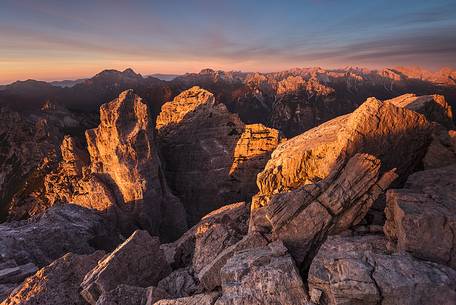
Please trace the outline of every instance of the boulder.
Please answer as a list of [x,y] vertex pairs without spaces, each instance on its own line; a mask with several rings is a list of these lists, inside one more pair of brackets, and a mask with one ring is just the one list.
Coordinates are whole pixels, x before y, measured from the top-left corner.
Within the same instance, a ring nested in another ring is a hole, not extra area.
[[388,102],[398,107],[406,108],[411,110],[422,114],[426,116],[429,121],[437,122],[448,129],[454,129],[455,127],[453,120],[452,108],[446,101],[444,96],[435,94],[431,95],[418,96],[414,94],[405,94],[395,98],[384,101]]
[[51,206],[59,202],[68,203],[75,203],[81,206],[100,211],[107,211],[116,201],[114,195],[108,186],[98,177],[89,171],[90,162],[88,152],[76,138],[68,136],[65,136],[60,147],[62,160],[54,171],[46,175],[44,179],[45,192],[44,195]]
[[222,289],[222,296],[217,300],[216,305],[227,305],[248,304],[252,305],[275,304],[292,305],[303,304],[307,304],[307,296],[305,292],[303,283],[293,260],[282,243],[278,241],[272,243],[265,247],[250,249],[238,252],[228,260],[225,266],[221,269]]
[[156,305],[214,305],[214,304],[219,297],[219,293],[217,292],[211,292],[213,293],[202,294],[198,294],[188,297],[181,298],[175,299],[167,299],[161,300],[153,304]]
[[118,234],[103,217],[91,210],[75,205],[67,204],[65,205],[57,205],[52,207],[42,214],[22,221],[17,221],[0,224],[0,265],[5,262],[10,261],[14,261],[14,266],[32,263],[38,267],[42,267],[57,259],[69,251],[78,254],[88,254],[93,252],[97,249],[109,250],[115,247],[119,240]]
[[432,141],[428,148],[425,156],[423,160],[423,169],[431,169],[448,166],[452,164],[456,164],[456,130],[448,130],[440,125],[436,124],[434,126],[434,131],[432,137]]
[[11,283],[16,283],[21,282],[26,278],[29,276],[34,274],[38,269],[33,263],[28,263],[23,265],[6,268],[0,270],[0,284]]
[[179,298],[191,296],[197,293],[199,293],[203,290],[198,280],[194,274],[192,267],[188,266],[190,267],[181,268],[174,271],[157,283],[157,287],[167,292],[171,297],[175,298]]
[[191,265],[192,264],[195,272],[198,273],[211,262],[226,248],[235,244],[247,234],[248,228],[249,206],[245,201],[224,206],[210,213],[201,219],[201,221],[190,229],[180,238],[176,241],[170,244],[166,244],[161,246],[167,258],[167,260],[175,269]]
[[142,288],[144,287],[138,287],[121,284],[114,289],[108,292],[103,293],[100,297],[96,303],[96,305],[151,305],[160,300],[168,298],[169,296],[166,292],[158,288],[154,287]]
[[282,240],[289,250],[291,254],[300,266],[307,268],[319,247],[329,234],[335,234],[346,230],[360,222],[379,195],[383,193],[397,176],[394,170],[381,174],[382,162],[370,154],[356,154],[346,163],[340,162],[335,170],[326,178],[315,184],[308,184],[294,190],[273,195],[266,206],[253,210],[250,222],[250,231],[272,232],[272,239],[277,240]]
[[79,286],[85,274],[96,265],[98,260],[102,258],[104,254],[101,250],[89,255],[78,255],[69,253],[58,259],[49,265],[41,269],[34,275],[28,278],[5,300],[0,304],[7,305],[19,304],[28,305],[45,305],[64,304],[85,305],[86,303],[79,293]]
[[143,287],[155,286],[159,280],[168,275],[171,271],[160,248],[160,243],[158,237],[151,237],[147,231],[143,231],[137,230],[124,242],[120,245],[110,254],[103,259],[99,261],[97,265],[87,273],[81,285],[82,290],[81,294],[88,303],[92,304],[96,303],[101,294],[106,293],[114,289],[121,284]]
[[235,244],[231,246],[226,248],[221,252],[211,261],[205,266],[201,270],[198,275],[198,277],[201,283],[207,291],[211,291],[216,288],[221,286],[221,282],[220,271],[229,259],[237,252],[243,250],[252,248],[263,247],[268,244],[268,240],[259,233],[254,232],[254,233],[247,235],[241,240]]
[[405,251],[419,258],[436,262],[456,268],[456,179],[456,164],[442,168],[417,172],[409,177],[403,189],[389,190],[387,194],[386,221],[384,231],[390,242],[388,247],[400,251]]
[[308,282],[310,293],[315,303],[328,305],[343,304],[375,305],[380,304],[412,304],[416,305],[439,304],[445,305],[456,304],[456,271],[448,267],[430,262],[418,260],[407,254],[388,254],[386,250],[386,240],[381,236],[367,236],[352,237],[330,237],[323,245],[312,263],[308,277]]
[[420,163],[431,140],[432,126],[424,116],[408,109],[395,107],[392,103],[384,103],[374,98],[369,98],[357,109],[351,114],[338,117],[289,140],[277,147],[264,169],[257,177],[257,183],[260,191],[257,197],[260,205],[267,205],[268,197],[273,194],[296,189],[306,184],[314,183],[326,178],[341,160],[347,160],[357,153],[368,153],[378,158],[382,163],[381,173],[396,168],[396,172],[399,176],[397,183],[403,182],[409,174],[413,172]]
[[175,193],[182,201],[188,214],[189,223],[195,224],[206,214],[226,204],[249,199],[257,191],[254,178],[263,167],[272,152],[281,140],[281,136],[278,131],[259,124],[245,125],[239,118],[237,114],[230,113],[224,104],[217,101],[212,93],[198,87],[193,87],[177,95],[173,101],[165,103],[162,107],[162,111],[157,119],[157,131],[165,167],[165,173],[171,187]]

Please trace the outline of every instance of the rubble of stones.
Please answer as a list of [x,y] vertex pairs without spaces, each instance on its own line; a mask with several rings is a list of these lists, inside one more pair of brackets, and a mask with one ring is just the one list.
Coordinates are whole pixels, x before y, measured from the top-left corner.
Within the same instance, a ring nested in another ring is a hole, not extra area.
[[[28,219],[0,223],[0,301],[2,305],[22,304],[161,305],[241,305],[254,304],[353,305],[456,304],[456,134],[451,107],[441,95],[417,96],[409,94],[389,100],[368,99],[352,113],[337,117],[287,140],[280,131],[260,124],[245,124],[236,113],[231,113],[211,92],[193,86],[163,105],[155,123],[146,103],[132,90],[123,91],[115,100],[100,106],[100,125],[85,132],[85,142],[66,135],[60,146],[60,159],[44,177],[39,197],[48,202]],[[293,84],[282,83],[283,91]]]

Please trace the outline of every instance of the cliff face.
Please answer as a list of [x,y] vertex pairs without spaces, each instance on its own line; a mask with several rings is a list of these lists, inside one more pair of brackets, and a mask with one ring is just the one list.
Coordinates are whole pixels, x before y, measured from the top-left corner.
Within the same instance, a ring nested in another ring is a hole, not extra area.
[[123,232],[130,232],[138,227],[160,235],[165,239],[173,239],[180,235],[186,228],[185,212],[181,203],[170,191],[165,180],[155,141],[154,126],[147,106],[142,99],[130,90],[121,93],[118,98],[100,107],[100,123],[97,128],[86,131],[87,151],[73,138],[66,136],[61,146],[63,160],[55,171],[46,176],[46,196],[51,204],[58,202],[73,202],[79,205],[101,211],[118,224]]
[[0,154],[0,220],[9,219],[22,219],[43,212],[49,205],[45,197],[45,176],[56,168],[60,159],[59,147],[65,133],[70,133],[79,138],[84,130],[95,125],[93,114],[74,113],[63,107],[59,107],[47,101],[39,110],[31,114],[25,112],[16,112],[5,107],[0,110],[0,139],[1,143]]
[[197,86],[183,92],[172,101],[164,104],[161,112],[157,119],[158,136],[165,167],[165,173],[171,187],[184,204],[191,223],[195,223],[205,214],[225,204],[247,199],[256,191],[254,178],[268,159],[270,153],[280,141],[281,137],[277,130],[267,128],[259,124],[245,125],[236,114],[230,113],[223,104],[216,102],[215,97],[209,92]]

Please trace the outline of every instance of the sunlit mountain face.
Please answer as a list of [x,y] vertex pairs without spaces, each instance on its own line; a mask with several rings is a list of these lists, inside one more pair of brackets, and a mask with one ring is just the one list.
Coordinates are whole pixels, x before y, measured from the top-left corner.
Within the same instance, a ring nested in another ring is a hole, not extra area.
[[456,68],[456,3],[452,1],[344,1],[322,0],[288,1],[58,1],[4,0],[0,7],[0,305],[52,305],[61,304],[90,305],[261,305],[265,304],[300,305],[391,305],[456,304]]

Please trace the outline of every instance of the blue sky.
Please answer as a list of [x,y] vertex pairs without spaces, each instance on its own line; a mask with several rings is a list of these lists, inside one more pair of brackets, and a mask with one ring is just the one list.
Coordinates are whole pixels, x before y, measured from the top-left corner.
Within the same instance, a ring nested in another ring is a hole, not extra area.
[[418,65],[428,68],[435,69],[445,66],[455,67],[456,55],[456,0],[417,1],[403,0],[398,1],[318,0],[286,1],[237,1],[200,0],[194,1],[126,1],[116,0],[108,1],[0,0],[0,82],[29,78],[48,79],[74,78],[89,76],[105,68],[121,69],[131,67],[144,74],[153,73],[180,73],[199,70],[206,67],[228,70],[273,71],[306,66],[339,67],[354,65],[373,68],[377,67],[401,65]]

